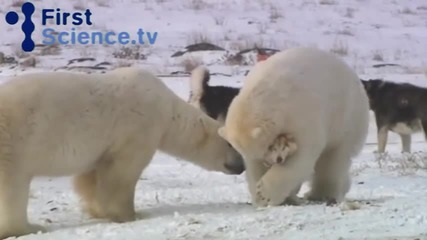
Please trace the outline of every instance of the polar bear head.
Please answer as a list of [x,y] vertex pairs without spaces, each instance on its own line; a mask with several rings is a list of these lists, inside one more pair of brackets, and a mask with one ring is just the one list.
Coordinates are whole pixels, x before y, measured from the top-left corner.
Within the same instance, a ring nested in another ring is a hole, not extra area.
[[199,121],[203,127],[204,132],[196,142],[198,144],[193,144],[194,150],[200,154],[195,163],[206,169],[214,171],[220,171],[227,174],[240,174],[246,169],[242,157],[237,150],[232,147],[232,145],[225,140],[218,134],[218,130],[222,125],[218,122],[204,114],[200,117]]
[[236,97],[229,109],[229,112],[225,122],[225,125],[218,129],[218,134],[232,145],[242,156],[247,161],[262,161],[267,162],[270,164],[278,163],[279,164],[284,163],[287,157],[294,154],[297,149],[297,145],[293,135],[281,132],[275,123],[271,118],[262,114],[257,114],[252,105],[250,107],[246,107],[240,103],[238,97]]
[[264,160],[269,147],[274,139],[274,137],[270,136],[268,126],[261,124],[257,121],[254,121],[253,115],[249,113],[240,111],[242,109],[231,108],[225,121],[225,125],[218,129],[218,134],[233,146],[242,156],[246,160]]
[[270,144],[268,144],[261,128],[255,128],[251,130],[245,131],[241,128],[228,127],[224,126],[218,129],[218,134],[227,141],[242,155],[245,160],[261,160],[263,161],[267,153]]

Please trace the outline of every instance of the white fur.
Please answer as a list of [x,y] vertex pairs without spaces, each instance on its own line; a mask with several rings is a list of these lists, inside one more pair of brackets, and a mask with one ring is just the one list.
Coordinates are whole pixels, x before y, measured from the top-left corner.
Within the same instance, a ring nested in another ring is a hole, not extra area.
[[398,123],[390,129],[389,129],[388,125],[383,127],[378,130],[377,138],[378,142],[378,152],[380,153],[384,153],[385,151],[386,146],[388,137],[388,131],[390,130],[396,133],[400,136],[402,144],[402,152],[406,152],[410,153],[411,151],[411,134],[413,134],[423,130],[422,127],[421,122],[418,118],[416,120],[408,124],[409,123]]
[[391,130],[399,134],[406,135],[410,135],[418,132],[422,130],[421,123],[420,119],[419,121],[418,119],[417,122],[412,126],[409,125],[405,123],[397,123]]
[[[300,184],[313,173],[312,188],[308,195],[309,200],[327,200],[331,198],[341,202],[350,187],[349,170],[352,158],[360,152],[366,139],[368,129],[369,113],[368,99],[358,76],[341,60],[329,53],[309,48],[296,48],[279,53],[256,65],[249,73],[239,94],[232,102],[223,128],[219,130],[220,135],[229,141],[244,157],[249,190],[252,196],[254,204],[261,206],[281,204],[288,197],[298,192]],[[284,164],[276,164],[268,169],[262,164],[268,146],[280,133],[293,135],[298,149],[293,155],[288,157]]]
[[205,75],[209,73],[208,69],[201,65],[197,67],[191,72],[190,85],[190,96],[189,103],[197,108],[201,109],[200,102],[200,98],[202,97],[204,90],[203,85],[204,87],[205,81]]
[[286,159],[297,151],[297,146],[292,136],[287,135],[283,134],[284,135],[279,135],[269,147],[265,157],[264,161],[266,161],[267,166],[270,166],[274,164],[281,164],[285,163]]
[[94,217],[107,218],[116,223],[135,220],[134,201],[134,191],[138,178],[150,162],[157,149],[192,162],[209,170],[221,171],[225,173],[239,173],[233,166],[243,165],[240,156],[216,133],[221,124],[190,105],[176,95],[154,76],[147,72],[133,68],[121,68],[106,74],[44,73],[29,74],[14,78],[0,87],[0,239],[11,236],[18,236],[44,230],[41,226],[28,224],[26,209],[31,179],[36,176],[56,176],[75,175],[75,186],[77,193],[81,196],[87,211]]

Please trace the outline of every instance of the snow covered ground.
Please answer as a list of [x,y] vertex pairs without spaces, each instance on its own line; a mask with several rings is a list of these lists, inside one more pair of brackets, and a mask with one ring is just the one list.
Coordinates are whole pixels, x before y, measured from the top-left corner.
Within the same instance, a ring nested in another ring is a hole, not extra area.
[[[413,135],[413,155],[408,156],[400,154],[401,144],[397,135],[390,134],[387,148],[389,156],[381,160],[373,153],[376,148],[376,129],[372,115],[369,137],[363,152],[355,159],[353,167],[353,184],[346,203],[336,206],[316,204],[256,209],[250,205],[244,177],[204,171],[197,167],[160,153],[156,154],[154,161],[142,175],[137,187],[136,206],[140,216],[138,221],[125,224],[115,224],[89,218],[80,211],[77,198],[71,188],[69,178],[38,178],[33,182],[29,210],[30,221],[48,226],[50,233],[20,237],[24,240],[73,239],[139,239],[159,240],[166,239],[325,239],[388,239],[427,239],[427,170],[426,143],[421,133]],[[251,66],[229,66],[219,60],[228,52],[201,53],[175,58],[169,57],[175,52],[201,39],[206,39],[230,51],[237,51],[255,44],[280,49],[298,46],[312,46],[332,51],[344,59],[364,78],[383,77],[393,81],[408,82],[427,87],[427,2],[423,0],[400,1],[392,0],[304,0],[300,1],[190,0],[94,0],[88,1],[76,0],[62,1],[44,0],[33,2],[37,8],[58,7],[69,10],[90,8],[93,13],[94,23],[90,30],[134,31],[139,27],[159,33],[156,44],[139,49],[147,58],[143,60],[114,58],[114,53],[121,50],[119,46],[61,46],[54,52],[34,54],[37,61],[35,68],[9,64],[0,64],[1,81],[9,76],[26,72],[56,69],[65,65],[71,59],[79,57],[94,57],[97,63],[108,60],[114,67],[133,64],[146,67],[158,74],[168,74],[173,71],[183,71],[192,62],[208,64],[212,72],[231,74],[232,77],[212,76],[212,84],[240,86],[244,78],[243,72]],[[17,26],[10,26],[1,21],[0,51],[20,61],[28,57],[19,50],[22,33]],[[164,82],[185,100],[188,96],[188,77],[163,77]],[[21,1],[0,0],[2,14]],[[397,63],[398,67],[374,68],[373,64]],[[37,42],[42,41],[35,32]],[[305,185],[300,194],[308,190]],[[35,19],[39,19],[40,14],[36,12]]]

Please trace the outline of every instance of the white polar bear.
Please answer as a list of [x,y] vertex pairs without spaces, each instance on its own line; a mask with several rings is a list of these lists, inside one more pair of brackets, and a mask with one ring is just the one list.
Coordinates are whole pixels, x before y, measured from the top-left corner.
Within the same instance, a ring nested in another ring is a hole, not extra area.
[[106,74],[46,73],[27,74],[12,79],[0,87],[0,239],[12,236],[18,236],[45,230],[41,226],[29,224],[27,216],[28,195],[31,179],[36,176],[55,176],[76,175],[74,180],[77,193],[81,196],[87,210],[93,217],[106,218],[117,223],[135,220],[134,201],[135,185],[142,172],[147,166],[157,150],[179,157],[212,171],[219,171],[229,174],[241,174],[244,170],[243,159],[218,133],[219,123],[178,97],[159,79],[145,71],[134,68],[121,68]]
[[[351,164],[351,159],[361,151],[367,136],[369,116],[368,98],[358,77],[347,65],[332,54],[309,48],[295,48],[275,54],[267,60],[256,65],[249,73],[240,92],[232,102],[224,126],[219,129],[219,134],[232,144],[242,155],[245,161],[248,186],[255,206],[274,206],[283,203],[286,198],[298,192],[301,184],[313,174],[311,190],[306,197],[312,200],[333,200],[340,201],[344,198],[350,187],[349,169]],[[283,164],[275,164],[268,168],[264,166],[263,159],[268,151],[268,147],[282,134],[290,134],[298,147],[295,153],[287,157]]]

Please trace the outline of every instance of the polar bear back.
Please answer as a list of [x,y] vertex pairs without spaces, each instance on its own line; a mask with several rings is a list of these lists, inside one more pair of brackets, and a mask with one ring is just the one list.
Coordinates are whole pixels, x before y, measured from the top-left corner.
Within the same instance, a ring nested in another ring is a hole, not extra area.
[[[15,162],[21,159],[32,159],[36,165],[31,166],[25,162],[35,175],[48,175],[53,174],[64,175],[77,172],[88,168],[105,149],[119,148],[137,134],[141,135],[142,130],[147,139],[147,144],[158,141],[171,121],[172,108],[170,98],[177,98],[163,83],[152,75],[138,69],[125,68],[116,70],[106,74],[85,74],[58,72],[25,74],[12,79],[0,87],[0,142],[12,146],[11,153]],[[88,145],[87,139],[94,139]],[[136,84],[142,80],[145,84]],[[60,158],[63,161],[53,161]],[[140,109],[147,109],[143,113]]]
[[[368,100],[358,77],[345,63],[333,55],[319,50],[308,48],[296,48],[275,54],[267,60],[256,65],[249,73],[239,94],[231,104],[226,122],[227,134],[242,139],[250,139],[251,131],[258,127],[262,127],[265,141],[269,141],[279,133],[292,133],[300,142],[312,138],[324,139],[329,144],[333,144],[343,140],[347,136],[354,136],[358,139],[362,138],[352,132],[360,132],[361,135],[366,134],[368,114]],[[312,140],[319,143],[322,141]]]

